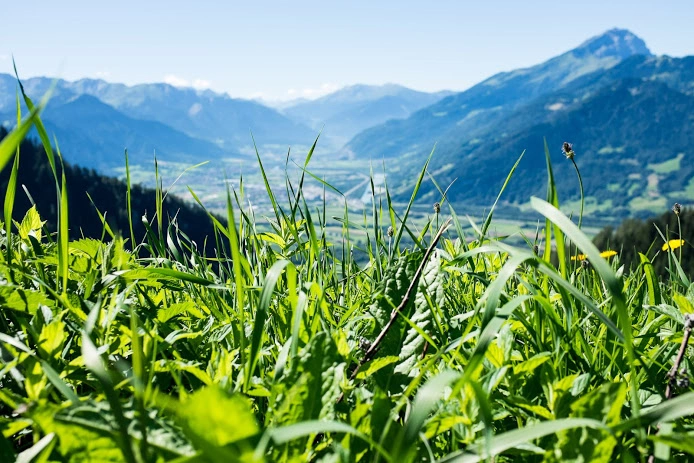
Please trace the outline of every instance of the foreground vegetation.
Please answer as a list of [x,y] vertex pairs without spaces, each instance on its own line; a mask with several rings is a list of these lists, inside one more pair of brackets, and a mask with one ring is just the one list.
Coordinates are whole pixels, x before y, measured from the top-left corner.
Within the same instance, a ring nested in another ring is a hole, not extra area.
[[[162,188],[155,190],[155,215],[145,224],[146,236],[134,247],[105,225],[102,240],[69,238],[68,184],[32,102],[26,100],[33,113],[0,143],[0,168],[11,168],[3,215],[12,218],[21,152],[15,150],[33,123],[41,134],[54,177],[58,215],[56,233],[49,233],[35,207],[19,222],[5,221],[0,246],[1,301],[0,454],[1,461],[463,461],[688,461],[694,454],[694,393],[690,384],[691,349],[687,344],[694,320],[694,287],[679,262],[689,243],[666,250],[670,273],[660,280],[646,255],[632,269],[621,267],[618,254],[600,252],[570,219],[561,213],[550,162],[547,201],[533,198],[532,207],[546,218],[543,233],[524,247],[512,247],[488,236],[493,212],[466,237],[460,219],[443,199],[433,207],[430,222],[416,230],[407,222],[412,201],[404,211],[393,210],[388,194],[362,216],[327,217],[324,209],[311,209],[301,196],[305,173],[294,182],[287,178],[282,193],[265,184],[275,214],[268,219],[271,232],[244,202],[243,191],[227,192],[227,226],[210,214],[213,232],[206,247],[187,238],[175,220],[163,221]],[[343,240],[331,243],[324,230],[336,220],[343,228]],[[366,236],[366,248],[358,250],[349,236],[358,231]],[[427,171],[425,164],[412,195],[414,199]],[[577,248],[583,256],[573,260],[564,250]],[[124,207],[132,222],[129,186]],[[369,257],[364,265],[354,259],[360,251]]]

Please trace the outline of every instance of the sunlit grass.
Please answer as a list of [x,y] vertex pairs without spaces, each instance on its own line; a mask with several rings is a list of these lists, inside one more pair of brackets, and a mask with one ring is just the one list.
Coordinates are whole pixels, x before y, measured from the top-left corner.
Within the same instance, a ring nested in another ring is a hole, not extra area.
[[[458,214],[441,192],[425,214],[415,205],[418,189],[427,178],[426,164],[417,175],[410,202],[401,206],[372,186],[371,202],[357,214],[338,187],[311,175],[312,147],[299,169],[284,176],[281,183],[268,178],[260,153],[256,158],[270,209],[266,217],[258,216],[246,197],[242,178],[224,196],[226,223],[211,213],[208,243],[192,243],[175,220],[165,230],[162,203],[166,192],[155,167],[157,212],[147,219],[147,237],[135,244],[133,230],[105,230],[102,239],[67,240],[67,191],[71,186],[55,175],[60,216],[58,234],[44,234],[39,211],[30,210],[22,223],[5,222],[0,243],[1,311],[0,454],[2,461],[359,461],[645,461],[651,454],[660,461],[692,459],[694,392],[686,380],[692,367],[686,342],[694,314],[694,288],[677,266],[681,256],[671,252],[671,279],[659,280],[645,255],[636,269],[623,268],[616,251],[597,249],[571,219],[560,211],[559,193],[548,159],[548,200],[530,199],[531,208],[543,217],[542,227],[517,246],[494,235],[494,206],[481,222]],[[31,124],[41,124],[37,108],[0,145],[2,166],[22,162],[17,146]],[[306,201],[304,187],[309,176],[344,202],[342,207]],[[16,185],[6,191],[5,214],[11,213]],[[204,208],[205,202],[191,189],[190,196]],[[132,179],[126,162],[127,189]],[[504,186],[515,180],[511,170]]]

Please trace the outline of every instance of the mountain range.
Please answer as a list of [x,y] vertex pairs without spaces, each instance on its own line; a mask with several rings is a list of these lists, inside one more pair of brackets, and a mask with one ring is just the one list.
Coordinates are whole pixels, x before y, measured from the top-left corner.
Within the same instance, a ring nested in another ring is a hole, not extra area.
[[[130,86],[93,79],[84,79],[73,82],[43,77],[36,77],[21,81],[28,95],[37,100],[52,88],[51,99],[43,117],[46,127],[55,134],[69,161],[87,167],[106,170],[123,165],[123,152],[127,147],[132,164],[150,163],[154,152],[160,160],[192,163],[224,157],[241,157],[252,148],[254,139],[261,146],[280,146],[283,151],[289,146],[309,146],[322,128],[326,127],[321,146],[329,145],[333,151],[362,129],[395,117],[406,117],[416,110],[438,100],[448,93],[423,93],[395,85],[349,87],[317,100],[290,102],[280,111],[254,101],[235,98],[208,90],[181,88],[161,83]],[[12,126],[16,118],[16,77],[0,73],[0,125]]]
[[[51,133],[55,133],[68,162],[104,170],[123,165],[123,148],[128,148],[132,164],[148,163],[156,151],[158,159],[194,163],[222,158],[244,158],[252,147],[251,132],[260,147],[308,146],[320,130],[319,157],[353,159],[361,165],[388,160],[388,184],[395,200],[409,200],[412,184],[430,152],[436,148],[428,170],[438,186],[427,178],[420,191],[422,201],[440,201],[440,189],[448,188],[447,199],[460,204],[488,207],[493,201],[509,169],[523,151],[525,155],[502,201],[509,211],[523,212],[531,195],[542,194],[546,180],[544,145],[546,139],[563,200],[575,204],[580,194],[573,164],[565,159],[560,149],[564,140],[573,143],[587,198],[587,212],[596,217],[612,218],[661,212],[670,202],[694,203],[694,163],[687,162],[688,150],[694,140],[694,57],[654,56],[640,37],[625,29],[612,29],[544,62],[530,67],[499,73],[462,92],[424,93],[393,84],[379,86],[353,85],[312,101],[298,100],[275,108],[213,92],[160,84],[122,85],[88,78],[74,82],[37,77],[23,81],[26,91],[36,100],[54,84],[53,96],[42,118]],[[0,73],[0,125],[12,126],[15,116],[16,79]]]
[[[589,40],[572,50],[533,67],[495,75],[466,91],[452,95],[401,120],[388,122],[363,131],[347,144],[343,155],[356,158],[395,159],[389,183],[401,186],[395,198],[407,199],[414,178],[430,151],[436,146],[429,169],[442,189],[453,183],[447,194],[449,201],[489,206],[501,187],[506,174],[523,151],[525,155],[504,198],[507,203],[521,209],[532,195],[542,195],[546,181],[544,142],[546,138],[564,199],[576,200],[580,194],[573,165],[562,156],[561,145],[565,141],[574,143],[575,160],[582,174],[590,214],[607,217],[642,216],[667,209],[669,202],[691,202],[694,198],[694,164],[686,161],[688,149],[694,139],[694,57],[676,58],[652,55],[642,40],[629,31],[614,29]],[[430,181],[420,191],[434,203],[441,195]]]
[[323,130],[324,135],[333,142],[342,145],[358,133],[372,126],[380,124],[388,120],[406,118],[416,111],[432,104],[451,94],[450,90],[431,93],[418,91],[396,84],[387,84],[379,86],[363,85],[348,86],[315,100],[301,100],[284,108],[282,112],[289,117],[306,125],[315,130]]

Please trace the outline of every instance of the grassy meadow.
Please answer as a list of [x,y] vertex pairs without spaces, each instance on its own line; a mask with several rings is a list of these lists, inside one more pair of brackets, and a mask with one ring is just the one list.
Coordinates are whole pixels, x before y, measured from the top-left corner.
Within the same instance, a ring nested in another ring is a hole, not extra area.
[[[31,111],[0,144],[0,168],[15,171],[22,158],[17,146],[33,125],[37,129],[54,172],[58,229],[45,230],[40,210],[30,209],[22,221],[4,221],[0,241],[0,461],[197,462],[315,461],[328,462],[625,461],[692,461],[694,457],[694,390],[691,385],[692,349],[688,344],[694,320],[694,286],[679,264],[681,253],[692,252],[689,243],[673,242],[659,257],[668,259],[669,276],[658,278],[647,256],[634,268],[623,267],[619,255],[596,248],[578,225],[582,217],[570,219],[560,211],[559,195],[548,160],[547,198],[529,198],[531,209],[544,218],[539,231],[514,245],[495,236],[494,206],[479,222],[457,215],[444,196],[413,224],[413,204],[428,169],[424,164],[408,204],[393,204],[387,190],[358,215],[344,201],[344,208],[311,206],[304,195],[313,148],[309,150],[301,170],[270,182],[259,154],[257,160],[271,214],[260,218],[250,206],[241,183],[227,189],[224,199],[225,221],[209,213],[212,234],[206,243],[193,243],[185,234],[185,223],[164,227],[161,180],[156,182],[158,211],[148,216],[146,239],[134,244],[130,230],[112,230],[104,219],[103,239],[69,240],[67,183],[55,167],[62,162],[41,122],[39,105],[22,95]],[[11,181],[4,195],[3,217],[12,217],[14,201],[22,187]],[[139,220],[129,201],[119,206]]]

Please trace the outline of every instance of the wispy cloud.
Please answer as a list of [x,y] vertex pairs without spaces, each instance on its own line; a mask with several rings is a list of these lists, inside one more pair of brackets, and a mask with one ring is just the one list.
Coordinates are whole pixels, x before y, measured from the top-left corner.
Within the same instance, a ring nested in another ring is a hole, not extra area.
[[190,82],[188,80],[178,76],[171,74],[169,74],[164,77],[164,82],[170,85],[177,87],[188,87],[190,86]]
[[106,79],[110,77],[111,75],[112,74],[108,71],[98,71],[96,72],[95,73],[95,77],[101,79]]
[[192,84],[191,86],[196,89],[201,90],[206,89],[211,87],[211,83],[207,80],[198,78],[198,79],[193,80]]
[[335,91],[342,87],[341,85],[333,83],[324,83],[318,87],[298,89],[292,88],[288,90],[286,96],[290,99],[298,98],[315,99]]
[[178,87],[191,87],[197,90],[201,90],[206,89],[211,87],[211,82],[207,80],[199,78],[194,79],[191,81],[187,79],[171,74],[169,74],[164,77],[164,82],[173,86]]
[[5,54],[0,54],[0,61],[5,61],[9,59],[9,56]]

